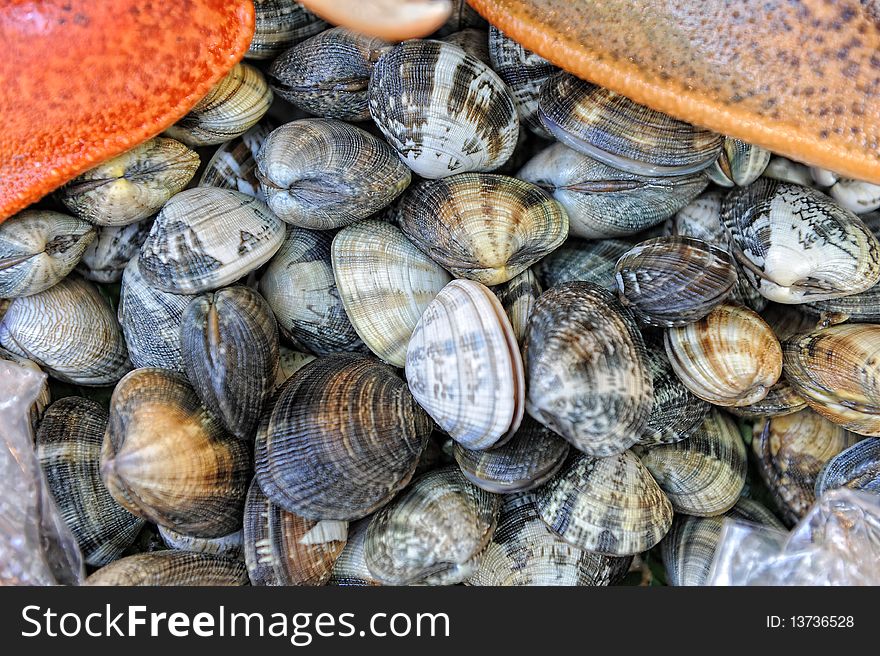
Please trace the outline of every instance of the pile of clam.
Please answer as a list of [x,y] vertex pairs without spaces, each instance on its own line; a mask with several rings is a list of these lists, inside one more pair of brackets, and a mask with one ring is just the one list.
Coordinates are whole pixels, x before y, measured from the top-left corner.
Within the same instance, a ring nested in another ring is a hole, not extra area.
[[0,225],[1,356],[44,371],[52,381],[32,412],[37,452],[51,493],[81,547],[93,584],[333,584],[608,585],[653,558],[673,584],[703,584],[726,516],[782,528],[794,524],[826,489],[846,486],[880,493],[880,220],[880,188],[801,165],[665,116],[560,71],[465,10],[432,38],[395,44],[330,27],[293,2],[257,1],[257,30],[250,54],[174,128],[76,178],[50,198]]

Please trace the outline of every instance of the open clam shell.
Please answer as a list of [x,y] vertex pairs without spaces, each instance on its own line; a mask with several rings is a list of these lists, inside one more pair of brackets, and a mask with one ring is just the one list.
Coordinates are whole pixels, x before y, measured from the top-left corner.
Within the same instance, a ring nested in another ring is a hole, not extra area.
[[816,498],[820,497],[829,490],[843,487],[880,494],[880,439],[865,439],[853,445],[831,458],[816,477],[815,488]]
[[516,432],[523,418],[525,381],[521,354],[511,325],[500,303],[491,291],[479,283],[468,280],[455,280],[447,285],[426,308],[414,330],[408,346],[405,369],[407,382],[414,398],[449,436],[469,449],[485,449],[510,437]]
[[248,584],[247,570],[242,560],[208,554],[173,550],[145,553],[126,557],[112,563],[90,575],[83,584],[90,586],[240,586]]

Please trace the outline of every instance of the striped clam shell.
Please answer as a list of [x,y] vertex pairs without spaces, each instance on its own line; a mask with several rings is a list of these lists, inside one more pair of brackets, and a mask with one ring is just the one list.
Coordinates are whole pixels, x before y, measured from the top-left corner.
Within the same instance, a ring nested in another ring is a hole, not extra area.
[[816,478],[824,465],[833,457],[862,438],[831,422],[808,408],[796,413],[756,421],[753,428],[752,449],[759,474],[771,493],[788,525],[793,525],[805,516],[816,500],[814,489]]
[[880,280],[880,244],[865,224],[856,216],[816,190],[762,178],[750,186],[734,190],[725,198],[722,208],[723,221],[732,238],[735,254],[743,267],[743,272],[764,297],[780,303],[799,303],[836,298],[866,291]]
[[66,397],[55,402],[46,410],[36,436],[37,455],[50,492],[63,519],[72,532],[87,564],[94,566],[104,565],[115,560],[134,540],[145,522],[120,506],[112,497],[101,479],[100,470],[101,450],[109,415],[98,403],[81,397]]
[[365,543],[365,560],[370,572],[384,584],[393,585],[425,584],[446,585],[462,582],[470,576],[478,565],[479,555],[492,537],[496,524],[500,498],[471,484],[457,468],[444,468],[424,474],[391,503],[376,513],[368,525]]
[[543,291],[532,269],[527,269],[505,283],[494,287],[493,291],[501,303],[510,321],[517,342],[520,346],[524,343],[528,322],[537,299]]
[[273,95],[262,73],[255,67],[239,62],[179,121],[165,130],[165,134],[191,147],[221,144],[243,134],[257,123],[265,115],[273,101]]
[[251,585],[323,585],[329,580],[334,563],[341,553],[347,540],[348,522],[330,520],[318,521],[306,519],[282,509],[267,499],[254,478],[249,490],[245,505],[243,535],[245,560]]
[[89,586],[240,586],[248,584],[247,571],[243,562],[237,559],[207,554],[184,551],[170,550],[133,555],[123,558],[112,563],[90,575],[83,584]]
[[245,58],[258,60],[271,59],[295,44],[328,28],[328,24],[299,3],[288,0],[254,0],[255,24],[255,31]]
[[621,303],[632,310],[637,319],[644,325],[659,327],[681,326],[702,319],[731,293],[738,278],[733,259],[726,250],[697,239],[686,237],[657,237],[640,243],[621,256],[616,266],[615,274]]
[[405,164],[422,177],[433,179],[470,171],[490,171],[504,164],[514,152],[519,131],[519,123],[513,97],[501,78],[485,64],[455,45],[433,40],[409,40],[396,46],[384,54],[377,63],[370,80],[369,95],[370,112],[375,122]]
[[337,287],[331,262],[332,234],[289,226],[283,245],[269,263],[260,281],[260,291],[273,310],[282,334],[298,347],[319,355],[337,352],[362,350],[364,346],[347,316]]
[[560,143],[556,143],[544,149],[529,160],[517,176],[546,190],[564,206],[569,215],[571,236],[599,239],[635,234],[660,223],[684,207],[706,188],[708,181],[703,174],[697,173],[669,176],[649,175],[618,169]]
[[30,296],[17,298],[10,305],[0,323],[0,345],[14,354],[31,360],[53,377],[64,382],[88,386],[111,385],[120,379],[130,368],[128,353],[120,326],[108,301],[93,283],[74,276],[69,276],[49,289]]
[[96,228],[96,237],[84,252],[76,270],[87,279],[95,282],[107,284],[119,282],[127,265],[138,253],[141,246],[146,239],[152,226],[152,217],[126,226],[105,226]]
[[857,490],[862,490],[880,495],[880,439],[865,439],[853,445],[831,458],[822,469],[816,479],[815,488],[815,494],[817,499],[829,490],[844,487]]
[[272,129],[272,122],[262,121],[243,134],[220,145],[207,163],[199,181],[199,186],[218,187],[237,191],[265,202],[266,198],[257,175],[256,156]]
[[562,244],[568,233],[568,218],[562,206],[538,187],[511,177],[485,173],[464,173],[437,180],[425,181],[414,186],[401,200],[399,211],[401,229],[418,248],[454,275],[491,285],[507,282]]
[[58,212],[43,210],[25,210],[0,224],[0,298],[11,298],[35,294],[50,288],[61,280],[73,270],[96,235],[95,228],[85,221]]
[[777,382],[768,391],[764,398],[754,403],[739,407],[727,407],[728,411],[739,417],[751,419],[758,419],[764,417],[774,417],[788,415],[798,412],[807,407],[807,403],[788,381],[783,370],[783,374]]
[[673,514],[672,507],[668,499],[639,459],[629,450],[612,456],[601,458],[582,454],[571,460],[557,476],[536,492],[538,513],[547,526],[567,542],[584,550],[615,556],[631,555],[648,550],[660,541],[671,525]]
[[618,239],[586,240],[570,237],[564,244],[538,262],[534,268],[545,289],[549,289],[573,281],[583,281],[593,283],[611,292],[616,292],[617,288],[615,273],[616,264],[619,258],[632,247],[632,243]]
[[723,187],[746,186],[755,181],[765,170],[770,160],[771,154],[768,150],[731,137],[725,137],[723,147],[717,159],[706,171],[712,182]]
[[384,361],[398,367],[404,367],[407,348],[411,335],[424,311],[451,279],[445,270],[414,246],[398,228],[384,221],[366,220],[343,229],[334,237],[331,248],[331,262],[339,297],[354,329],[369,349]]
[[486,30],[474,28],[466,28],[446,35],[439,38],[440,41],[458,46],[468,54],[490,66],[492,65],[490,60],[488,40],[488,33]]
[[328,585],[339,586],[377,586],[382,585],[369,570],[366,563],[365,554],[365,545],[367,529],[372,518],[368,517],[350,524],[346,544],[334,563]]
[[262,202],[239,192],[211,187],[198,187],[181,192],[168,201],[156,218],[149,235],[141,249],[139,263],[140,272],[148,282],[163,291],[181,294],[194,294],[218,288],[233,282],[259,267],[271,258],[280,247],[285,236],[284,225]]
[[502,503],[497,527],[485,551],[481,554],[479,567],[466,583],[473,586],[597,586],[612,585],[620,581],[628,570],[632,559],[627,557],[617,558],[585,551],[567,543],[547,528],[538,516],[536,496],[532,494],[506,496]]
[[521,353],[509,321],[500,303],[491,291],[479,283],[468,280],[455,280],[446,286],[426,308],[414,330],[408,346],[405,367],[406,380],[414,398],[444,431],[466,448],[485,449],[509,439],[519,427],[523,417],[525,381]]
[[612,91],[589,83],[567,73],[559,73],[548,80],[543,86],[539,101],[539,114],[546,128],[564,144],[615,168],[645,175],[679,175],[699,171],[711,165],[716,159],[723,145],[723,137],[710,131],[687,124],[632,101]]
[[152,216],[174,195],[183,190],[196,173],[201,161],[197,153],[175,139],[159,137],[149,140],[92,168],[66,184],[56,193],[69,210],[81,219],[103,226],[122,226],[132,224]]
[[158,525],[158,531],[163,541],[169,549],[188,551],[232,558],[239,560],[243,559],[242,530],[238,530],[227,535],[214,538],[203,538],[186,535],[164,526]]
[[645,427],[653,405],[653,388],[642,336],[632,315],[608,292],[590,283],[573,282],[549,289],[537,300],[530,322],[524,352],[529,387],[525,407],[531,416],[564,438],[581,451],[596,456],[610,456],[621,452],[636,443]]

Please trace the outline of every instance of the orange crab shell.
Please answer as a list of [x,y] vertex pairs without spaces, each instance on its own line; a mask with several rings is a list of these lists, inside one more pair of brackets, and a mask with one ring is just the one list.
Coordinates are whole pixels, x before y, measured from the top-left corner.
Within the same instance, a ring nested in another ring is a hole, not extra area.
[[79,174],[157,134],[185,115],[245,54],[254,33],[254,9],[251,0],[191,0],[187,2],[160,2],[145,0],[0,0],[0,182],[0,220],[8,217]]

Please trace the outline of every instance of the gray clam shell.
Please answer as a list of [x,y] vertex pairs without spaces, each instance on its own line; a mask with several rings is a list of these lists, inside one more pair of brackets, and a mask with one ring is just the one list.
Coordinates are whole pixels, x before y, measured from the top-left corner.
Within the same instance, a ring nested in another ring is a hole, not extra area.
[[844,487],[870,492],[880,495],[880,438],[864,439],[831,458],[816,478],[815,489],[816,498],[820,497],[829,490]]
[[271,59],[291,46],[328,28],[328,24],[299,3],[288,0],[254,0],[255,20],[255,32],[245,58],[258,60]]
[[182,551],[170,550],[134,555],[118,560],[90,575],[83,584],[91,586],[239,586],[248,584],[247,570],[241,560],[207,554]]
[[616,292],[617,286],[615,275],[616,264],[619,258],[633,246],[630,242],[616,239],[588,240],[569,238],[563,245],[538,262],[534,268],[545,290],[573,281],[581,281],[593,283],[610,292]]
[[95,282],[107,284],[120,281],[127,265],[137,254],[141,246],[146,239],[152,226],[152,218],[124,226],[102,226],[97,228],[95,239],[84,252],[77,269],[84,277]]

